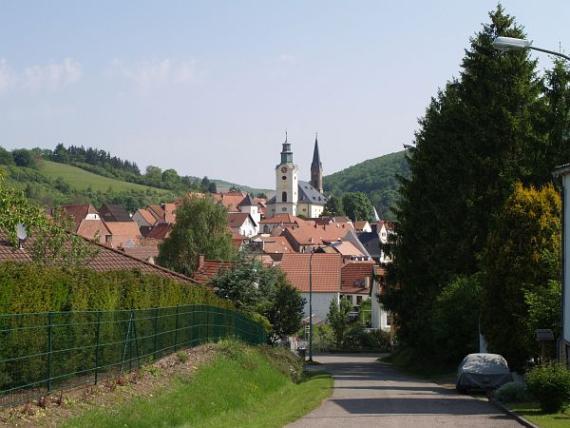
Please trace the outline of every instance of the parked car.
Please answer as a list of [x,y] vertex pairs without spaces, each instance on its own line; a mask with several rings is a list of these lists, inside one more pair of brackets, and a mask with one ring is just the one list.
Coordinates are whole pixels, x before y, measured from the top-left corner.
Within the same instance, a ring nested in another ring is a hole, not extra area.
[[509,369],[507,361],[501,355],[486,353],[474,353],[466,356],[458,367],[456,387],[457,391],[461,393],[465,393],[469,390],[488,390],[495,389],[504,384],[512,381],[512,376]]

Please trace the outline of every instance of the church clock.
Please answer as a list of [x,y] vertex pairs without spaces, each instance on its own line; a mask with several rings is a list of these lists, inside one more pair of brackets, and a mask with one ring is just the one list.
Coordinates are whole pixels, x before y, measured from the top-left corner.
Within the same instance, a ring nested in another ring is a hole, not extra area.
[[283,173],[286,173],[288,169],[286,166],[284,166],[281,168],[281,172]]

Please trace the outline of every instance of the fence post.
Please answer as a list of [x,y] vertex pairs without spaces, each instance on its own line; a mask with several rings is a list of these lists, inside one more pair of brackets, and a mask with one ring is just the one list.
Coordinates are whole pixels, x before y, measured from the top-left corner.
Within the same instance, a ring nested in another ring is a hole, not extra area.
[[158,308],[155,308],[154,313],[153,327],[154,327],[153,347],[154,347],[153,353],[153,357],[156,361],[157,356],[158,344],[158,312]]
[[179,319],[179,305],[176,305],[175,325],[175,330],[174,347],[174,351],[176,351],[177,350],[178,340]]
[[210,330],[209,311],[209,306],[205,306],[206,320],[206,342],[209,342],[210,340]]
[[52,354],[53,346],[52,342],[53,326],[52,327],[53,321],[53,312],[50,311],[48,314],[48,335],[47,340],[48,338],[47,363],[47,391],[50,392],[52,387],[51,383],[52,379],[51,380],[52,374]]
[[100,349],[99,351],[100,343],[100,331],[101,315],[101,311],[98,311],[97,314],[96,335],[95,359],[95,377],[94,382],[96,386],[98,382],[98,370],[100,363],[99,357]]

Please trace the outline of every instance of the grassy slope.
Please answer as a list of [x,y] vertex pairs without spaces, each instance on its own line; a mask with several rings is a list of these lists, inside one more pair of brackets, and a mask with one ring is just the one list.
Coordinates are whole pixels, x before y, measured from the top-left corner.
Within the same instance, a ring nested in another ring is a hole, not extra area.
[[399,184],[395,175],[400,175],[407,176],[409,171],[405,157],[405,151],[400,151],[362,162],[330,175],[324,177],[324,189],[329,192],[337,193],[350,192],[363,192],[367,194],[378,211],[380,216],[390,219],[394,219],[391,209],[395,204],[398,196],[398,190]]
[[156,427],[160,426],[177,427],[197,426],[205,427],[280,427],[306,414],[331,393],[332,378],[325,374],[316,374],[305,378],[299,383],[293,383],[286,373],[288,364],[283,355],[270,351],[232,343],[223,345],[214,361],[199,369],[191,378],[176,378],[162,393],[154,394],[155,398],[138,398],[111,409],[90,411],[70,421],[66,427]]
[[115,191],[124,191],[133,190],[144,191],[149,189],[158,192],[167,193],[167,190],[155,188],[134,183],[127,182],[98,175],[74,166],[44,160],[40,163],[39,170],[43,175],[53,179],[60,177],[67,183],[74,188],[78,190],[85,190],[90,186],[95,191],[106,191],[111,188]]

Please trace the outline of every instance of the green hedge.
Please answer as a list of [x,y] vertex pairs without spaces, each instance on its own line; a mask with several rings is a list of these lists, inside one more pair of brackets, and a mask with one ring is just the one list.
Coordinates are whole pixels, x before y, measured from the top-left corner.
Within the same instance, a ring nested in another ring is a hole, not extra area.
[[78,270],[68,270],[59,268],[45,267],[30,263],[0,263],[0,313],[28,313],[32,312],[98,310],[138,309],[193,304],[204,304],[228,308],[232,307],[230,303],[217,297],[207,288],[177,281],[155,275],[143,274],[138,271],[115,271],[101,273],[86,269]]

